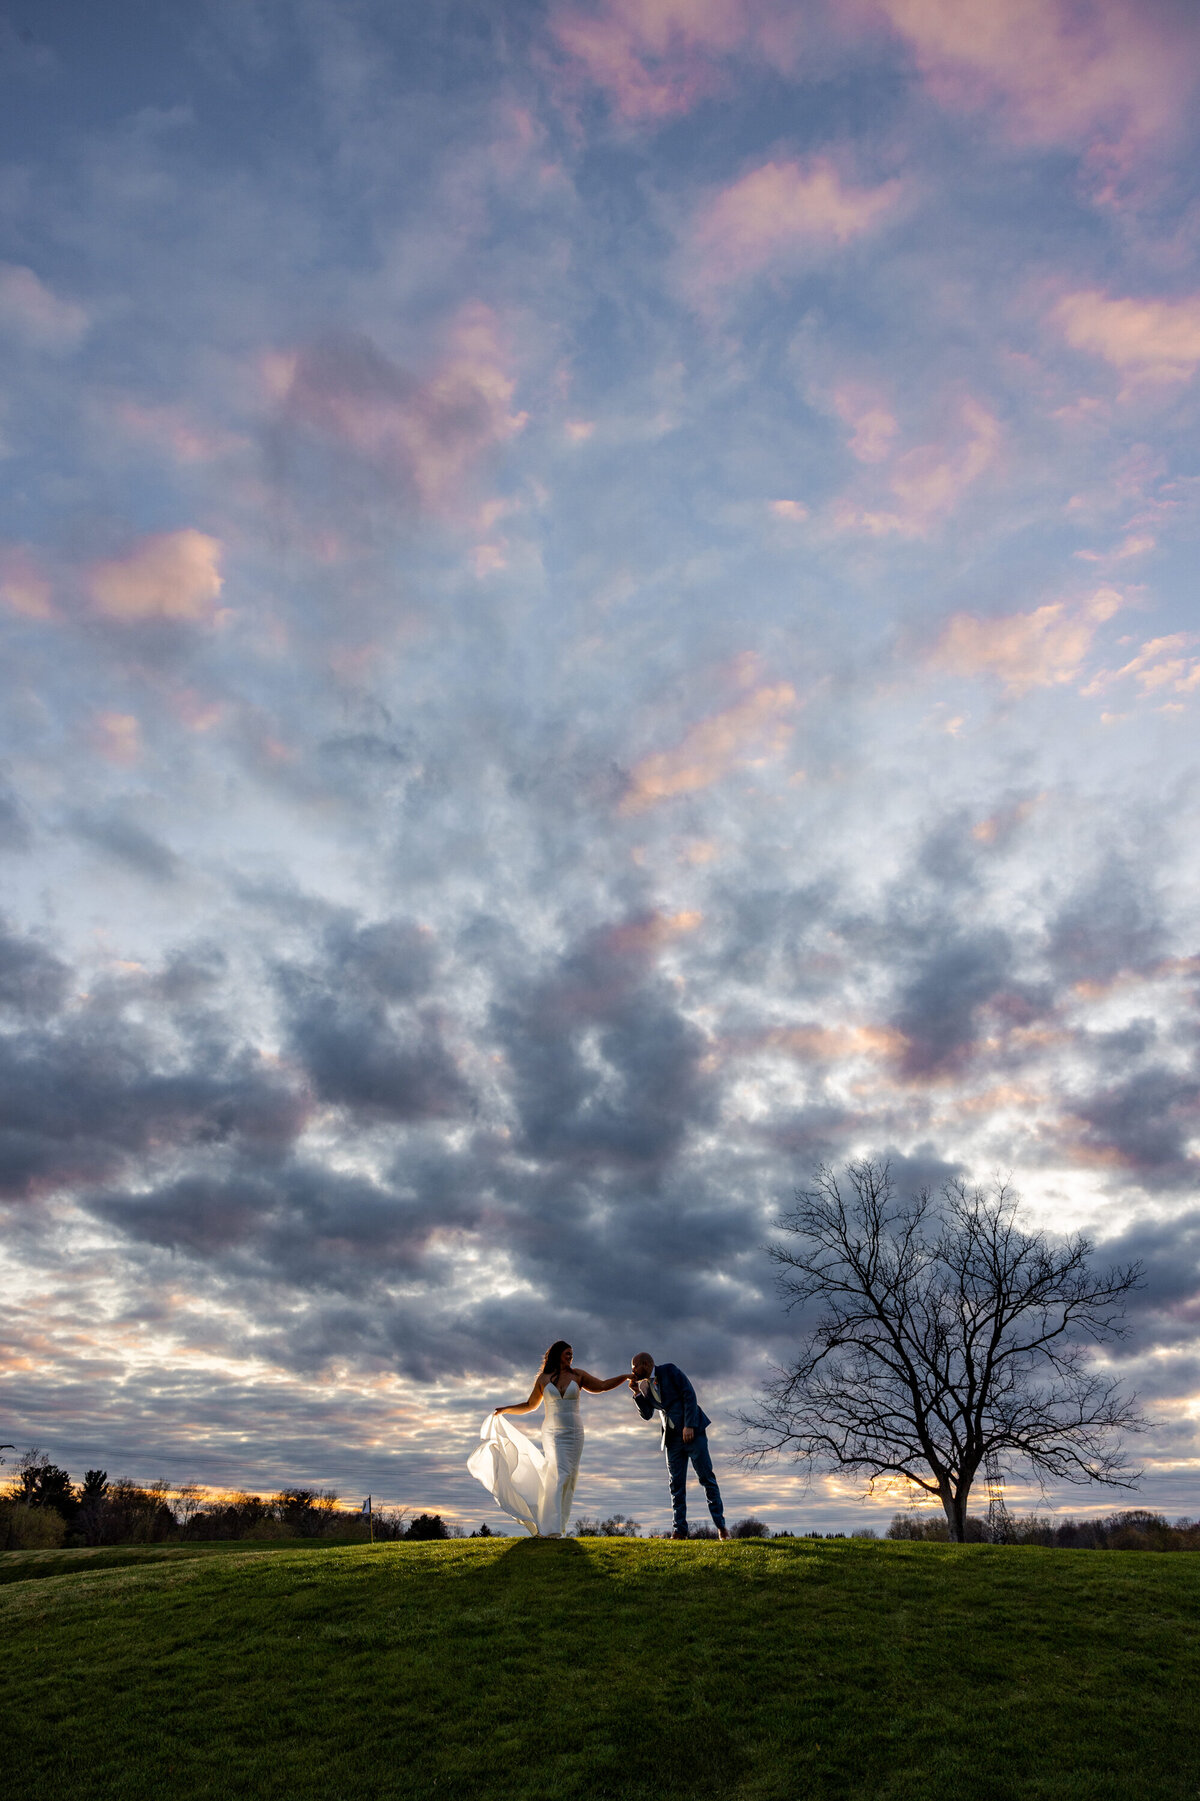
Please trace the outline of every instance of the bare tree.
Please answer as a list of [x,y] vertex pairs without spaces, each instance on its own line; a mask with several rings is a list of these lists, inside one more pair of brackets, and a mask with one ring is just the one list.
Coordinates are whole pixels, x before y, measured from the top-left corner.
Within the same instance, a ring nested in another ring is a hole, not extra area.
[[200,1484],[189,1481],[175,1490],[173,1511],[177,1522],[183,1531],[187,1532],[193,1519],[202,1511],[204,1504],[204,1496]]
[[788,1307],[819,1309],[795,1362],[766,1386],[759,1409],[743,1417],[752,1463],[786,1452],[808,1467],[905,1478],[942,1502],[952,1541],[964,1542],[968,1499],[977,1471],[991,1453],[1006,1467],[1024,1462],[1042,1479],[1132,1486],[1140,1474],[1125,1458],[1120,1435],[1143,1424],[1135,1405],[1092,1363],[1092,1346],[1123,1335],[1125,1298],[1142,1280],[1139,1264],[1092,1274],[1090,1243],[1078,1235],[1059,1242],[1016,1225],[1014,1195],[1000,1183],[990,1193],[956,1182],[901,1202],[886,1164],[864,1161],[848,1165],[843,1183],[825,1166],[779,1225],[789,1238],[771,1248]]

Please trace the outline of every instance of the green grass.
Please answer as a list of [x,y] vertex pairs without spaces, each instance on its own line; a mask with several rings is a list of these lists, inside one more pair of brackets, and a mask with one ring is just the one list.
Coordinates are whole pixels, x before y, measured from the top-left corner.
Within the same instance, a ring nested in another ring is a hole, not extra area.
[[426,1797],[467,1801],[792,1801],[804,1797],[885,1801],[945,1795],[990,1801],[1131,1801],[1200,1797],[1200,1557],[821,1541],[687,1543],[597,1540],[364,1546],[156,1547],[97,1553],[6,1553],[0,1563],[0,1794],[87,1797]]

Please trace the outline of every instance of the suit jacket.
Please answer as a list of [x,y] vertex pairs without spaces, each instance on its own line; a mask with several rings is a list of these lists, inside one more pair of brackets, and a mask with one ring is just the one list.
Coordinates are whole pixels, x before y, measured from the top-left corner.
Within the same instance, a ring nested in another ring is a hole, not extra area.
[[633,1396],[643,1419],[650,1420],[658,1409],[662,1414],[662,1436],[664,1444],[687,1426],[698,1436],[704,1433],[711,1420],[699,1406],[694,1388],[684,1372],[671,1363],[655,1365],[654,1376],[662,1400],[656,1404],[652,1394]]

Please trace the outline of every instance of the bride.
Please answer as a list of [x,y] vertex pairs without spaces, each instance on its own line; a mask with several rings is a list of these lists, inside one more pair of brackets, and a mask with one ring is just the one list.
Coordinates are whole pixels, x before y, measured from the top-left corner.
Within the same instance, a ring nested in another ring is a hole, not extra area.
[[[468,1470],[488,1489],[497,1503],[536,1536],[562,1537],[567,1530],[584,1438],[580,1409],[580,1392],[603,1393],[629,1381],[625,1373],[603,1381],[572,1364],[572,1345],[559,1339],[550,1346],[526,1402],[498,1407],[484,1421],[480,1431],[481,1443],[468,1459]],[[541,1450],[533,1439],[507,1423],[507,1416],[530,1413],[544,1404]]]

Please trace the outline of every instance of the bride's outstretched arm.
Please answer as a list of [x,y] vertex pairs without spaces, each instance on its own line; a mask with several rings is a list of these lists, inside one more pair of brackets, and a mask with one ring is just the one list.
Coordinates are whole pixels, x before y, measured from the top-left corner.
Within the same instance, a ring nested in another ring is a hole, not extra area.
[[522,1403],[498,1407],[493,1410],[495,1415],[504,1414],[524,1414],[534,1411],[542,1400],[543,1378],[539,1376],[528,1399]]
[[599,1379],[576,1367],[573,1372],[581,1387],[593,1393],[600,1393],[609,1391],[623,1384],[628,1380],[628,1375],[624,1373],[609,1379]]

